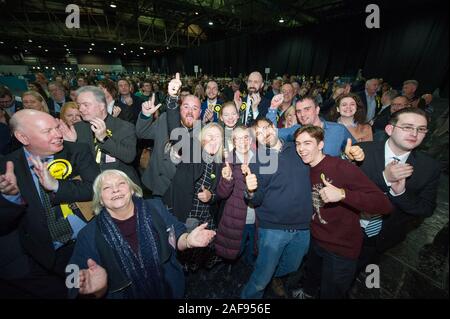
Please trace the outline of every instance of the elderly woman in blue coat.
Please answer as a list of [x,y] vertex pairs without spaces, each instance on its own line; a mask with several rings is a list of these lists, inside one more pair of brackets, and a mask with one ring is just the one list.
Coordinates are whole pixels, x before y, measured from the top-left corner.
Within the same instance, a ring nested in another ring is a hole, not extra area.
[[190,248],[207,246],[215,235],[214,231],[206,229],[206,222],[187,234],[185,226],[169,213],[160,200],[154,199],[146,200],[142,199],[142,190],[122,172],[117,170],[107,170],[98,176],[94,183],[94,192],[93,207],[97,216],[80,231],[70,264],[76,265],[81,269],[73,288],[69,289],[69,297],[74,298],[81,295],[98,298],[129,299],[140,299],[183,298],[185,285],[184,273],[176,257],[176,249],[182,251]]

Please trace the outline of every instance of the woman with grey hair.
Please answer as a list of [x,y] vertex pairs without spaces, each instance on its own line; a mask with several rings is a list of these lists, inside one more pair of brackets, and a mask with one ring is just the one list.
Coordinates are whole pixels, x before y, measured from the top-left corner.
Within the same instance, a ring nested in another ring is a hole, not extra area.
[[69,296],[74,298],[80,295],[88,295],[98,298],[127,299],[145,299],[182,298],[184,294],[184,273],[176,257],[176,250],[182,251],[190,248],[207,246],[215,235],[214,231],[206,229],[206,222],[187,234],[185,226],[169,213],[160,200],[154,199],[146,200],[142,199],[142,189],[138,186],[124,173],[118,170],[106,170],[97,177],[94,183],[93,208],[97,216],[80,232],[70,263],[80,269],[78,277],[78,288],[69,289]]

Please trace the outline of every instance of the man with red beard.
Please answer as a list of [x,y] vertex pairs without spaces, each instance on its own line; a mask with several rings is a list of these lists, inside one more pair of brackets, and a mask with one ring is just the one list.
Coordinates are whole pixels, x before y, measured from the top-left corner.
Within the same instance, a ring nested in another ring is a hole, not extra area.
[[[199,99],[193,95],[189,95],[183,98],[181,106],[178,106],[179,92],[182,84],[178,72],[176,77],[169,82],[168,89],[168,95],[165,103],[167,111],[160,115],[155,121],[153,115],[159,108],[161,104],[155,105],[155,101],[152,99],[142,104],[142,110],[138,118],[136,125],[136,133],[138,138],[154,140],[154,146],[152,155],[148,166],[145,170],[142,176],[142,182],[151,191],[154,196],[162,197],[166,194],[176,170],[176,166],[166,154],[166,149],[170,134],[174,128],[185,128],[188,132],[192,131],[195,121],[200,120],[201,104]],[[165,200],[166,205],[171,201]]]
[[[83,144],[64,142],[59,126],[59,121],[46,113],[33,110],[23,110],[14,114],[10,122],[13,133],[23,147],[8,155],[0,161],[0,211],[10,210],[15,206],[17,212],[24,212],[8,224],[9,232],[0,237],[0,298],[66,298],[65,269],[71,256],[77,234],[85,224],[85,219],[81,212],[73,203],[80,201],[90,201],[93,195],[92,184],[99,172],[98,168],[87,146]],[[74,180],[77,175],[82,179]]]

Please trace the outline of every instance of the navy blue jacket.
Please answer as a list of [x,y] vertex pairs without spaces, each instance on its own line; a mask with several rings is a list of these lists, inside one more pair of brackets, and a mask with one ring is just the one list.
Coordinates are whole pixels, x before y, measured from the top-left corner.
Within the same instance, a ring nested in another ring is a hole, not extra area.
[[260,150],[257,155],[257,159],[256,163],[251,163],[250,168],[252,173],[256,174],[258,181],[258,187],[256,191],[249,200],[254,205],[260,228],[273,229],[309,229],[312,213],[312,201],[310,177],[310,171],[309,166],[305,165],[297,153],[294,142],[288,142],[283,145],[280,153],[270,149],[271,158],[268,163],[269,157],[263,158]]
[[[108,290],[105,298],[112,299],[123,299],[125,290],[130,288],[131,282],[121,270],[119,265],[115,258],[114,252],[104,238],[96,221],[96,217],[79,232],[73,255],[69,263],[77,265],[82,269],[87,269],[87,260],[90,258],[107,271],[108,277]],[[167,211],[161,200],[157,199],[150,199],[145,201],[151,211],[153,226],[157,233],[159,240],[157,243],[157,247],[160,258],[160,264],[166,286],[169,288],[172,298],[180,299],[184,297],[185,283],[184,273],[180,264],[176,258],[176,250],[169,244],[167,229],[173,224],[177,240],[186,230],[185,226]],[[74,288],[69,290],[69,298],[76,298],[78,294],[78,289]]]

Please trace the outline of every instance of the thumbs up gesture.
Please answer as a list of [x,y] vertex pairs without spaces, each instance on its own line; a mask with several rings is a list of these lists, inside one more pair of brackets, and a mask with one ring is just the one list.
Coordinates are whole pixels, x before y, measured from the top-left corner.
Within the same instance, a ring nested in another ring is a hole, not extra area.
[[14,172],[14,165],[12,161],[8,161],[6,164],[6,170],[5,174],[0,175],[0,193],[6,195],[16,195],[19,193],[19,189],[17,183],[17,179]]
[[180,79],[180,74],[178,73],[176,73],[175,79],[173,79],[169,82],[168,87],[168,94],[172,97],[176,97],[178,94],[180,87],[181,89],[182,83]]
[[363,161],[365,157],[364,151],[358,146],[352,146],[352,141],[349,137],[347,140],[347,143],[344,151],[346,155],[350,160],[360,161]]
[[322,172],[321,177],[321,179],[325,187],[322,188],[319,192],[320,195],[324,203],[337,202],[345,198],[345,191],[342,189],[336,187],[326,180],[325,176]]
[[243,173],[246,177],[245,176],[246,182],[246,184],[248,192],[252,193],[257,189],[258,185],[257,178],[255,174],[252,174],[248,165],[242,164],[241,167]]
[[225,166],[222,169],[222,176],[225,180],[230,181],[232,178],[232,171],[230,166],[228,162],[225,162]]
[[208,203],[210,200],[212,196],[212,193],[202,185],[201,188],[201,192],[199,192],[197,196],[200,201],[204,203]]

